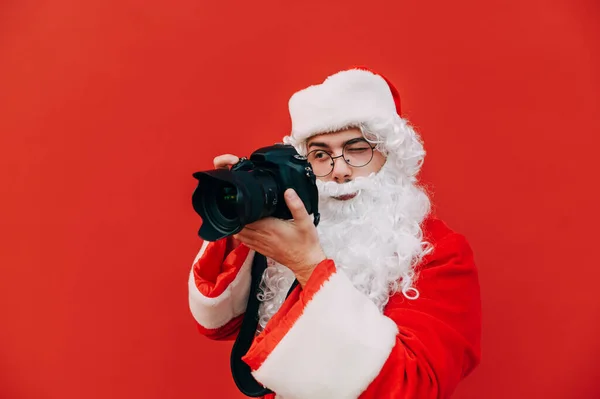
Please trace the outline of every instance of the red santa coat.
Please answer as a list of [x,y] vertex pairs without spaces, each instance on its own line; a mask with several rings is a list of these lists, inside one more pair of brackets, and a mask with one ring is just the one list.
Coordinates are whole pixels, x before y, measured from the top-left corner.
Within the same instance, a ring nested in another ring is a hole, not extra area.
[[[477,366],[480,360],[481,311],[478,275],[471,248],[463,236],[454,232],[438,219],[432,218],[423,223],[425,237],[434,245],[434,250],[419,264],[416,285],[421,295],[415,300],[408,300],[400,293],[391,297],[382,314],[366,296],[357,290],[343,273],[337,272],[333,260],[326,260],[318,265],[304,288],[296,287],[266,327],[257,337],[243,360],[249,365],[256,380],[284,399],[400,398],[437,399],[450,397],[459,382]],[[211,243],[205,242],[193,265],[189,282],[190,309],[202,334],[216,340],[234,340],[241,324],[249,292],[251,268],[254,252],[243,245],[231,251],[226,239]]]

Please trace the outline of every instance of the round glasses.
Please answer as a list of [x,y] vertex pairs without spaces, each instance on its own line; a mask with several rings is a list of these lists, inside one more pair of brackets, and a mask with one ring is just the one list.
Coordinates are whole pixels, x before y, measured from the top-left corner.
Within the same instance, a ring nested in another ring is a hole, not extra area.
[[344,145],[342,154],[334,157],[326,151],[321,149],[313,150],[307,154],[307,159],[311,166],[315,175],[318,177],[323,177],[329,175],[333,171],[336,158],[343,158],[346,163],[353,167],[363,167],[370,163],[373,157],[374,153],[373,151],[375,147],[363,139],[349,141],[349,142]]

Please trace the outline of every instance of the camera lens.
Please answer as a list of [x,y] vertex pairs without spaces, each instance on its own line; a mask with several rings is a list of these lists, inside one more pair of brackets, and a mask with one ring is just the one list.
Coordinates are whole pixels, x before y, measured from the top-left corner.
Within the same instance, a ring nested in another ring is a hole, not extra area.
[[203,225],[213,226],[211,227],[221,234],[228,234],[237,230],[240,225],[239,213],[243,195],[239,192],[237,187],[232,183],[220,180],[209,180],[208,185],[202,190],[205,194],[196,196],[198,212],[203,218]]
[[271,215],[275,211],[278,201],[279,190],[275,178],[272,173],[263,170],[243,171],[236,171],[214,170],[216,171],[201,172],[194,174],[198,181],[198,186],[193,195],[193,206],[197,213],[202,217],[203,221],[200,232],[203,239],[215,240],[238,232],[247,224]]
[[219,191],[216,197],[216,204],[219,211],[224,218],[231,220],[236,218],[236,213],[235,208],[238,196],[237,189],[232,185],[225,185],[220,187]]

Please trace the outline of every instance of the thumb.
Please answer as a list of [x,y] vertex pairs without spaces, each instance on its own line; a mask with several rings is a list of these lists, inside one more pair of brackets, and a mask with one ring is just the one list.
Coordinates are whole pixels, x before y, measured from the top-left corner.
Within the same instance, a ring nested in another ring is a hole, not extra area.
[[293,218],[295,222],[303,223],[310,222],[310,217],[301,199],[293,189],[289,189],[285,191],[284,195],[286,203],[291,213]]

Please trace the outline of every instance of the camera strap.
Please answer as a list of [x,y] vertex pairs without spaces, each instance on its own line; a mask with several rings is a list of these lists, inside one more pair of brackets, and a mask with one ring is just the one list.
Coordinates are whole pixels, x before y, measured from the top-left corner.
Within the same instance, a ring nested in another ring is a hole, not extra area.
[[[260,304],[257,295],[262,276],[267,267],[266,256],[255,252],[251,273],[251,286],[247,306],[240,330],[233,346],[231,354],[230,362],[233,378],[239,390],[244,394],[250,397],[261,397],[273,392],[259,383],[253,376],[250,368],[241,358],[247,353],[251,346],[255,336],[258,324],[258,312]],[[295,280],[288,292],[287,297],[292,292],[299,282]]]

